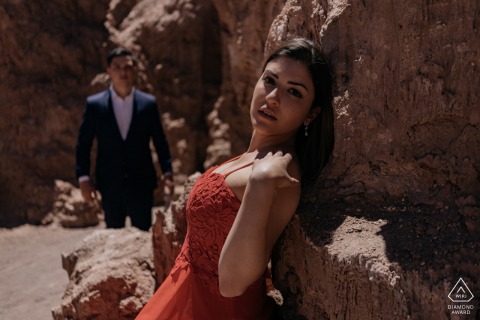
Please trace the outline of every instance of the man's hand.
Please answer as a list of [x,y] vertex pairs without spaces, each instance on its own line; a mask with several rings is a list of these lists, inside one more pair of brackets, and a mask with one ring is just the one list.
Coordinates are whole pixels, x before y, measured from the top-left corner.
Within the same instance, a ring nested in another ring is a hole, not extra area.
[[95,190],[92,185],[90,181],[91,180],[87,180],[79,182],[79,184],[82,196],[85,202],[89,203],[93,202],[94,198],[96,197]]
[[171,173],[167,173],[165,174],[164,175],[164,187],[165,201],[168,207],[174,195],[174,185],[173,176]]
[[173,196],[174,192],[174,186],[173,177],[171,173],[165,175],[165,186],[168,188],[170,196]]

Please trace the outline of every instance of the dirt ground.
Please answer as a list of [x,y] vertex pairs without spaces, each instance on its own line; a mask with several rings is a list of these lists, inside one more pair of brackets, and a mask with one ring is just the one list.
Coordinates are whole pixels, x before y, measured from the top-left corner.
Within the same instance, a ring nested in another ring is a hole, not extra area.
[[68,280],[66,271],[62,269],[61,252],[68,252],[73,249],[76,243],[95,230],[104,228],[103,222],[100,226],[78,229],[66,229],[56,225],[40,226],[25,225],[14,229],[6,229],[0,228],[0,320],[15,320],[19,319],[42,320],[52,319],[51,309],[59,304]]

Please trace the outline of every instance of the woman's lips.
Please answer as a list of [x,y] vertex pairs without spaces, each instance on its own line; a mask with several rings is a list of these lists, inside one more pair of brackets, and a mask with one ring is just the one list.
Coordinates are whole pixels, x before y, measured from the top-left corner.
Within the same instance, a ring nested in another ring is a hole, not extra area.
[[277,119],[273,114],[268,111],[262,110],[258,110],[259,114],[265,118],[272,120],[277,120]]

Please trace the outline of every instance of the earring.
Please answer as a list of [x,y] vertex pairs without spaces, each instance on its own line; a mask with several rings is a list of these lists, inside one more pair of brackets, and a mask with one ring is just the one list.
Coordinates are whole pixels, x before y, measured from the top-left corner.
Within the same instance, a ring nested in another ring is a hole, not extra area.
[[307,138],[308,134],[308,127],[310,123],[310,120],[308,119],[307,118],[304,122],[304,127],[305,125],[304,132],[304,136],[306,136]]

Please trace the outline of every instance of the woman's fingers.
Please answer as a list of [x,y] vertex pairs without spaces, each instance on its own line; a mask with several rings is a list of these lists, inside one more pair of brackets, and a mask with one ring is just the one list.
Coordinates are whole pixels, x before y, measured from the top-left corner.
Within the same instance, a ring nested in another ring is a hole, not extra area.
[[293,159],[293,156],[289,153],[285,153],[281,151],[276,151],[275,153],[269,152],[262,158],[255,160],[251,177],[257,181],[263,180],[267,181],[268,180],[274,181],[277,188],[291,187],[299,183],[300,181],[290,176],[287,169],[289,164]]
[[283,157],[288,161],[288,163],[293,160],[293,158],[291,154],[290,153],[286,153]]
[[291,187],[299,183],[299,180],[296,179],[292,177],[286,173],[287,176],[283,179],[282,180],[280,184],[279,182],[278,188],[282,188]]

